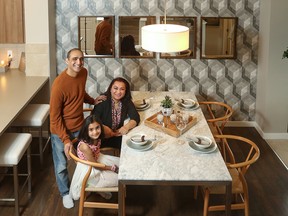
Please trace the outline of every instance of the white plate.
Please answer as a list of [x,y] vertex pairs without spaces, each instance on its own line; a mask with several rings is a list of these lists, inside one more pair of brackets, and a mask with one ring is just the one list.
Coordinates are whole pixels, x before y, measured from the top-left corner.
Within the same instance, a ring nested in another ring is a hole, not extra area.
[[147,102],[148,105],[147,106],[142,108],[138,108],[136,107],[137,112],[138,111],[142,111],[146,110],[152,106],[148,103]]
[[141,109],[147,107],[148,105],[148,104],[145,100],[145,104],[143,104],[143,100],[138,100],[134,101],[134,104],[137,109]]
[[[188,141],[192,141],[195,143],[193,144],[197,146],[197,147],[202,149],[209,148],[212,144],[213,143],[211,139],[205,136],[194,136],[190,137],[187,137]],[[199,142],[199,139],[203,141],[206,141],[206,143],[204,142],[203,144],[197,143],[197,139]]]
[[195,110],[199,108],[199,103],[197,102],[195,102],[195,105],[193,107],[187,108],[183,106],[179,101],[177,104],[178,107],[184,110],[188,111]]
[[[134,134],[130,137],[130,141],[135,145],[143,145],[147,144],[148,140],[145,140],[145,136],[146,137],[148,136],[145,134],[140,133],[138,134]],[[144,140],[144,141],[141,140],[142,136],[144,136]]]
[[137,151],[144,151],[148,150],[153,146],[153,142],[149,140],[148,142],[147,140],[147,144],[143,145],[137,145],[133,144],[130,140],[127,140],[127,143],[128,147],[129,147]]
[[184,100],[184,104],[183,102],[179,103],[184,107],[187,108],[191,108],[196,105],[195,104],[196,102],[194,100],[190,99],[181,99]]
[[210,153],[216,150],[217,147],[215,143],[213,142],[209,148],[204,148],[206,149],[200,148],[198,146],[197,147],[193,141],[189,141],[188,144],[191,148],[193,150],[199,153]]

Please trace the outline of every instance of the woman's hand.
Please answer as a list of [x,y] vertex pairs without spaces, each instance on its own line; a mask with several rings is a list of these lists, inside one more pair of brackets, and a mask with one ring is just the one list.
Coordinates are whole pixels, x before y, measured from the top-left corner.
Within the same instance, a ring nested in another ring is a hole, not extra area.
[[121,133],[119,134],[124,135],[128,133],[129,131],[130,130],[126,128],[128,127],[122,126],[119,130],[118,128],[118,133]]

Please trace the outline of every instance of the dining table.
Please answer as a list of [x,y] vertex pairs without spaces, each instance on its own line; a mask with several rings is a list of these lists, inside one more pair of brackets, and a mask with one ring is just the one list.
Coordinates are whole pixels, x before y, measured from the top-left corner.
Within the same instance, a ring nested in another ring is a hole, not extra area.
[[[139,109],[140,119],[140,123],[128,133],[122,137],[122,145],[120,155],[120,159],[118,179],[118,185],[119,189],[118,196],[119,207],[118,211],[118,215],[126,215],[125,203],[126,199],[126,188],[130,185],[164,185],[189,186],[222,185],[226,187],[226,215],[230,215],[231,211],[231,189],[232,179],[218,148],[202,111],[193,92],[161,91],[156,91],[152,92],[146,91],[132,91],[132,101],[144,100],[147,105],[144,109]],[[163,130],[161,128],[154,128],[147,124],[147,119],[157,113],[161,114],[161,102],[167,94],[173,101],[173,107],[174,113],[188,114],[193,117],[196,121],[193,125],[179,136],[175,136],[168,134],[163,123]],[[191,144],[190,138],[197,136],[206,137],[211,140],[214,146],[212,150],[208,152],[197,151]],[[153,139],[143,148],[138,148],[131,144],[131,137],[136,134],[143,134]],[[195,105],[191,109],[187,109],[179,104],[180,99],[189,99],[195,101]]]

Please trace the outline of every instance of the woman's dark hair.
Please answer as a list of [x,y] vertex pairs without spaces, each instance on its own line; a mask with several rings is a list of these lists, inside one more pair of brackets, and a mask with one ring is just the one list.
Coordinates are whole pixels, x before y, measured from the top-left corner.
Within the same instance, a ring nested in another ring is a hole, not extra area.
[[88,131],[89,125],[95,122],[99,123],[99,124],[101,128],[101,135],[100,133],[99,139],[103,140],[105,135],[103,125],[100,119],[100,118],[95,115],[89,115],[89,116],[85,118],[83,125],[80,131],[78,136],[78,140],[82,140],[88,143],[89,144],[93,142],[89,136]]
[[140,56],[140,53],[136,51],[135,46],[135,41],[133,36],[131,35],[126,35],[128,36],[124,36],[121,42],[121,55],[126,56]]
[[106,95],[108,99],[111,99],[112,95],[111,97],[111,89],[113,85],[116,81],[121,82],[123,82],[125,85],[126,89],[125,96],[120,100],[123,101],[127,101],[132,99],[131,93],[130,86],[129,82],[125,79],[121,77],[116,77],[118,78],[114,78],[111,82],[106,92],[105,91],[105,95]]

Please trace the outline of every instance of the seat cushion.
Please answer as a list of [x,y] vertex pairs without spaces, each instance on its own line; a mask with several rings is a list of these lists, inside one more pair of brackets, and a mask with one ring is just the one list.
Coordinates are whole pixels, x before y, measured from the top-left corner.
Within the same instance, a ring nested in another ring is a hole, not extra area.
[[20,114],[12,124],[12,126],[33,126],[38,127],[42,126],[49,114],[50,106],[49,104],[29,104]]
[[32,140],[32,135],[28,133],[5,133],[0,136],[0,166],[7,165],[17,165],[21,159],[23,155],[29,146]]

